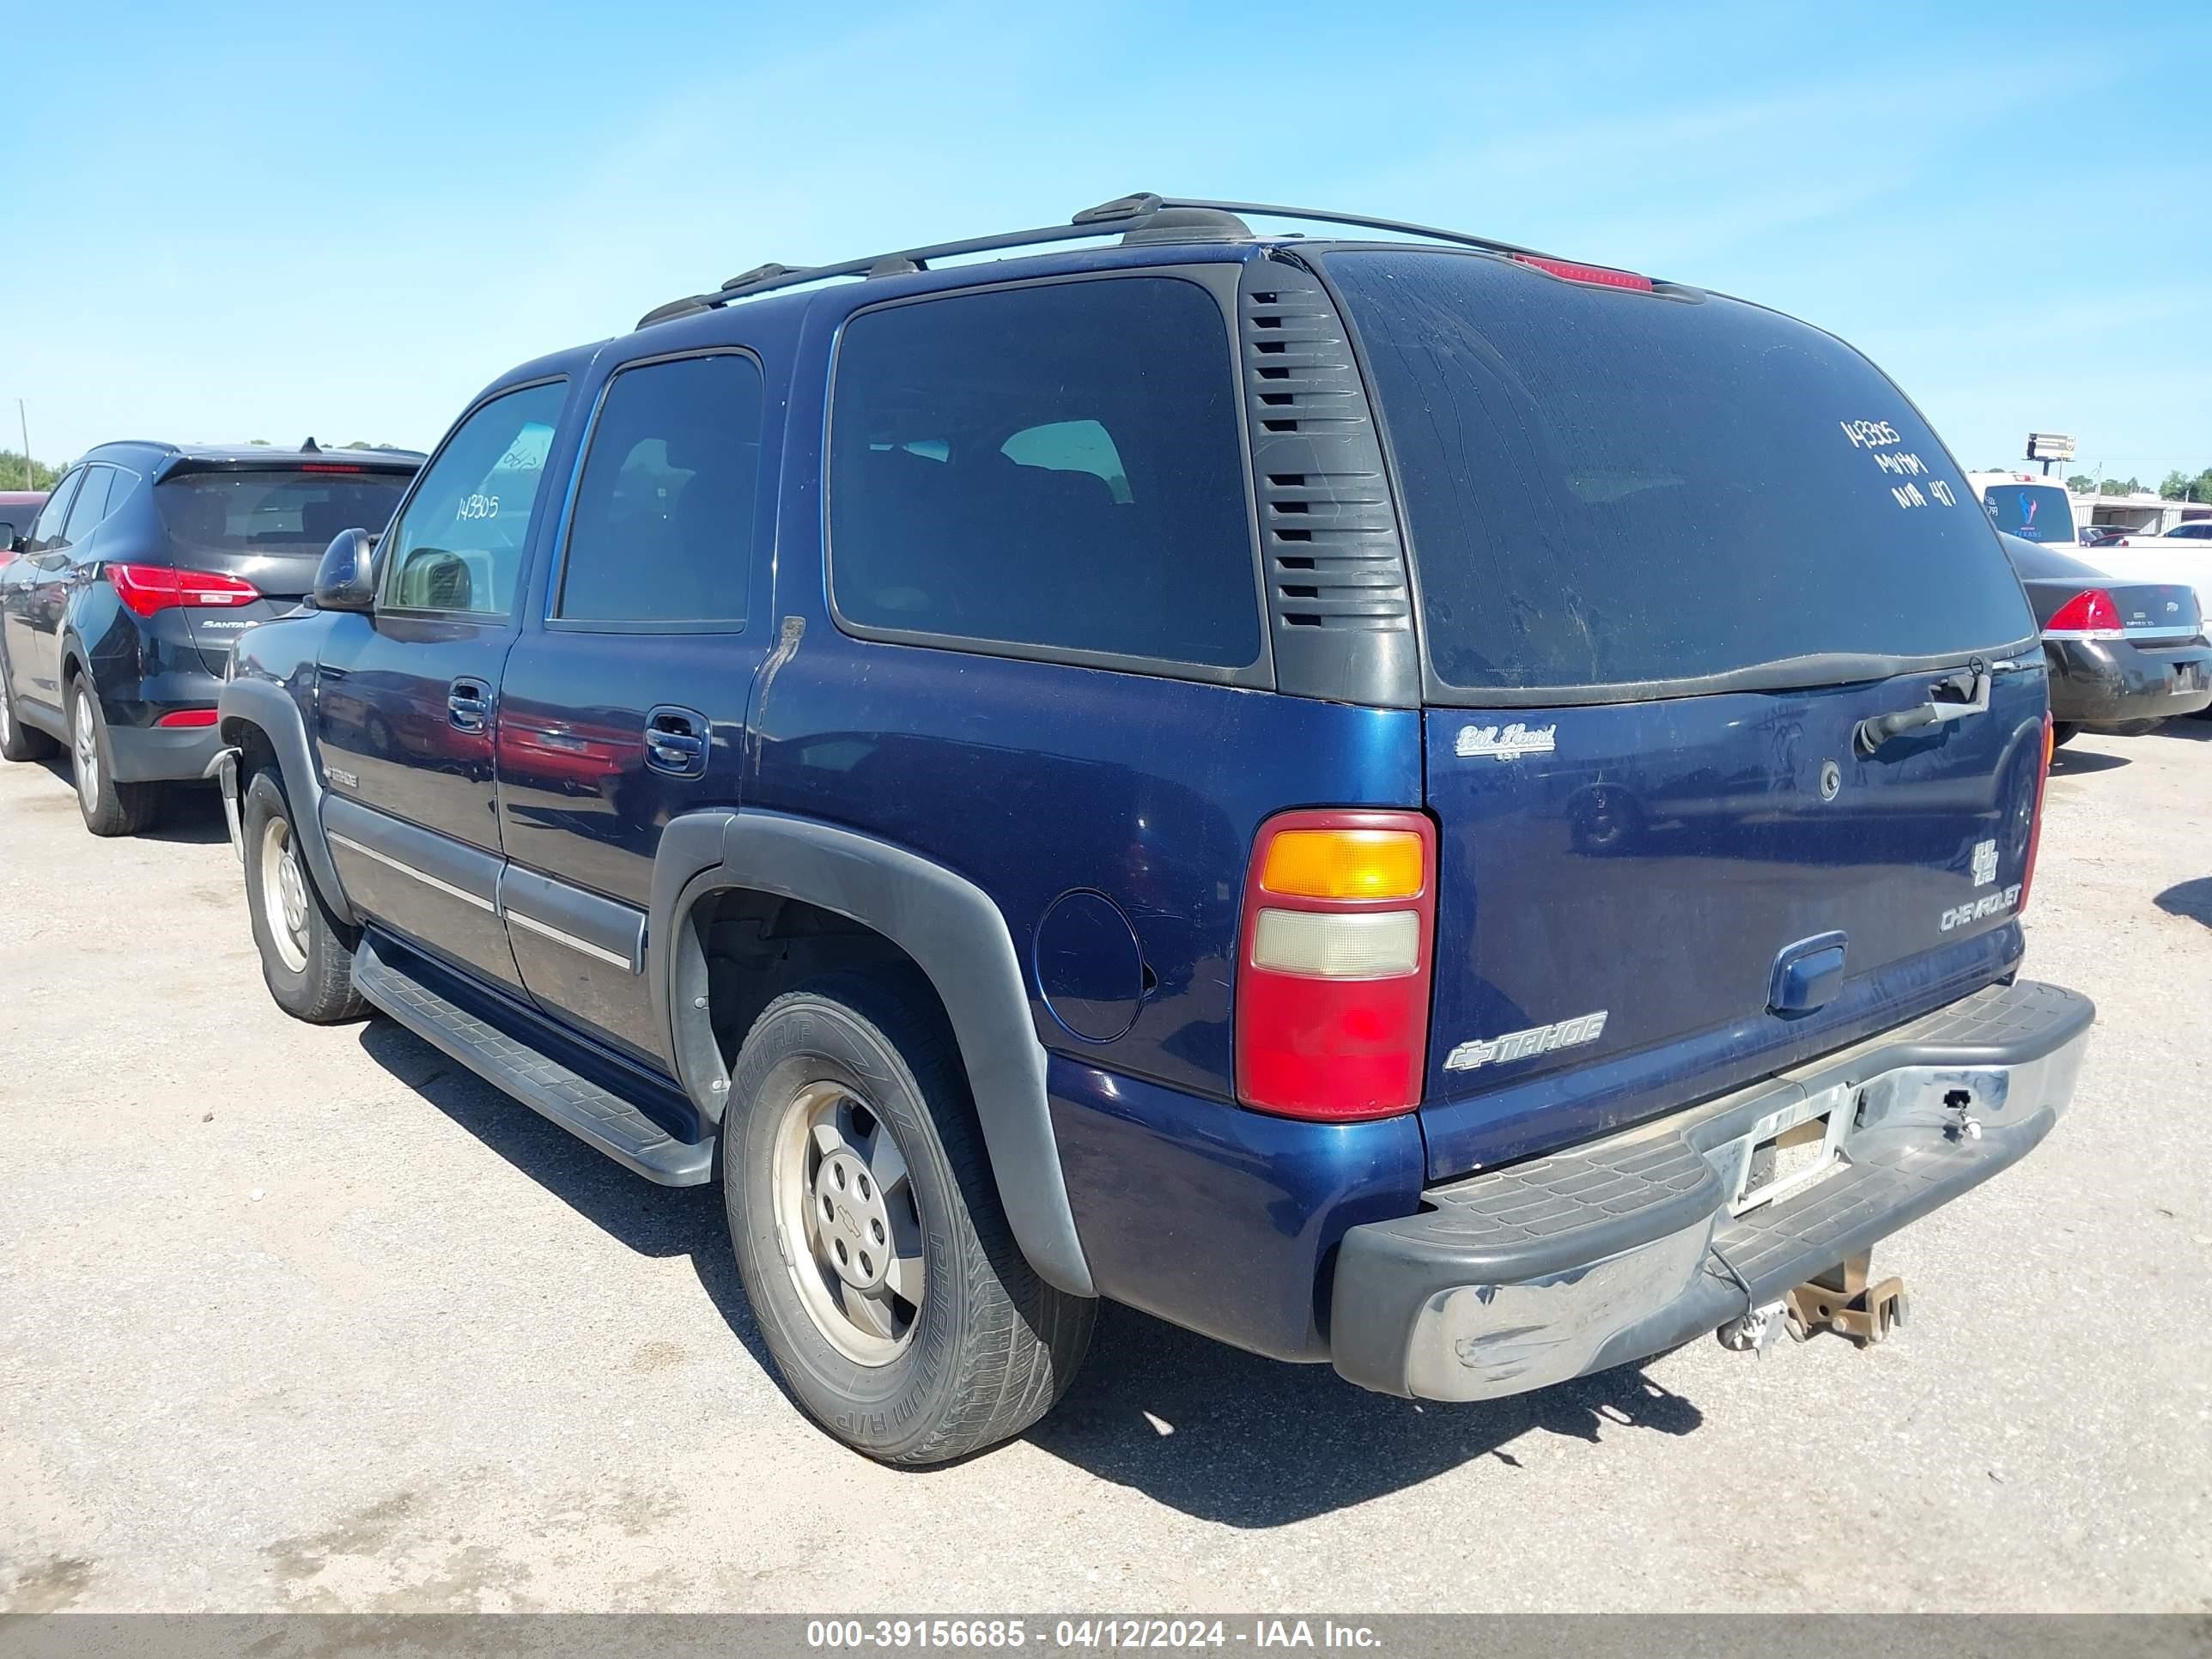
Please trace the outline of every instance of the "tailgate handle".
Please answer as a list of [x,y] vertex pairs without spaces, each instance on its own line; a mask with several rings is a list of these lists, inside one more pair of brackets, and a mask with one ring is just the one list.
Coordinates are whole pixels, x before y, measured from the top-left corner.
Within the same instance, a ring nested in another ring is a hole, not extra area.
[[1771,973],[1769,1010],[1784,1015],[1807,1013],[1827,1005],[1842,988],[1847,954],[1847,935],[1842,931],[1832,931],[1793,943],[1778,952]]
[[1992,675],[1978,662],[1973,667],[1931,684],[1929,700],[1916,707],[1861,720],[1856,729],[1855,745],[1863,755],[1871,756],[1893,738],[1943,722],[1987,712]]

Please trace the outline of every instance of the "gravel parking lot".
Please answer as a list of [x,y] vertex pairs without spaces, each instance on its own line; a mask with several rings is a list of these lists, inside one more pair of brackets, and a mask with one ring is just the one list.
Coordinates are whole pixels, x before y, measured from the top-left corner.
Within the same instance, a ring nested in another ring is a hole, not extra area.
[[781,1396],[735,1279],[716,1194],[647,1186],[386,1022],[313,1030],[282,1016],[261,986],[236,869],[211,795],[181,794],[155,835],[102,842],[84,835],[64,776],[39,764],[0,769],[0,1609],[870,1609],[878,1610],[2212,1608],[2212,721],[2128,741],[2082,738],[2059,756],[2029,927],[2031,973],[2087,990],[2101,1012],[2073,1113],[2029,1161],[1876,1253],[1912,1290],[1911,1328],[1865,1355],[1830,1337],[1756,1361],[1705,1343],[1527,1400],[1431,1407],[1361,1394],[1323,1370],[1278,1366],[1112,1309],[1074,1394],[1025,1440],[954,1468],[896,1474],[838,1449]]

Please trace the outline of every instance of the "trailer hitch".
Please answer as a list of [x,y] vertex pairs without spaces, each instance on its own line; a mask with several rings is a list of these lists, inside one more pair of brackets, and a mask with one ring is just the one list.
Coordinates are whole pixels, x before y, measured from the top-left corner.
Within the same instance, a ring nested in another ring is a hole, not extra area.
[[1824,1328],[1846,1337],[1863,1348],[1881,1340],[1908,1322],[1909,1300],[1902,1278],[1894,1276],[1869,1284],[1870,1253],[1860,1253],[1833,1269],[1790,1291],[1784,1298],[1790,1334],[1802,1342]]

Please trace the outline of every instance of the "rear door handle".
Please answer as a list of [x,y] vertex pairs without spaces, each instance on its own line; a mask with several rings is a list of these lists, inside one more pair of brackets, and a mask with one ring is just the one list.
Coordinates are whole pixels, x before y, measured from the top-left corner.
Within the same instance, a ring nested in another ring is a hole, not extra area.
[[711,723],[700,713],[677,706],[663,705],[651,709],[647,717],[645,736],[647,765],[671,776],[696,777],[704,774],[710,744]]
[[449,722],[456,729],[465,732],[480,733],[485,731],[490,713],[490,687],[483,681],[465,678],[453,681],[448,697]]

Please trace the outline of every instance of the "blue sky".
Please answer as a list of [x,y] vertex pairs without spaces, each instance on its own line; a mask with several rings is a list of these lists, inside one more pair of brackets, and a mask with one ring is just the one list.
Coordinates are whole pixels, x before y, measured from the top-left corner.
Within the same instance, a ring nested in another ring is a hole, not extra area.
[[1969,467],[2010,461],[2030,428],[2077,434],[2083,466],[2147,479],[2212,464],[2212,7],[2179,3],[2059,9],[2033,5],[1395,6],[1084,4],[746,7],[741,4],[253,6],[5,7],[0,58],[15,70],[0,148],[11,249],[0,278],[0,443],[15,447],[14,398],[28,401],[33,452],[57,462],[112,436],[432,442],[477,386],[515,362],[624,329],[647,307],[771,258],[791,264],[1036,222],[1137,189],[1335,206],[1452,226],[1744,295],[1828,326],[1864,349],[1911,393]]

